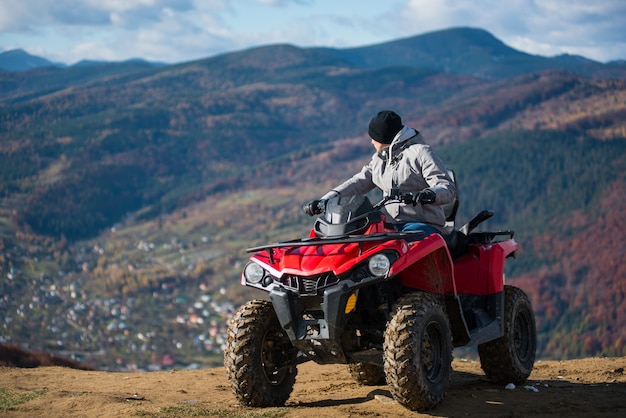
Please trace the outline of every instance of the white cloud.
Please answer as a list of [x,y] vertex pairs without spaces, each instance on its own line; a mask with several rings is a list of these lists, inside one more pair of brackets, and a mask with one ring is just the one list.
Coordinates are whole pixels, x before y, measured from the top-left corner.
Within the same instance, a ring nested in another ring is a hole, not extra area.
[[[57,0],[53,2],[45,0],[3,0],[0,4],[0,15],[8,18],[0,18],[0,42],[3,42],[3,31],[10,47],[19,47],[34,51],[44,51],[44,56],[69,63],[84,59],[120,60],[136,57],[174,62],[230,48],[232,44],[219,39],[224,30],[219,15],[228,8],[222,0],[199,1],[197,7],[193,0]],[[20,45],[14,40],[21,40],[27,45]],[[60,49],[55,50],[55,45],[61,45]]]

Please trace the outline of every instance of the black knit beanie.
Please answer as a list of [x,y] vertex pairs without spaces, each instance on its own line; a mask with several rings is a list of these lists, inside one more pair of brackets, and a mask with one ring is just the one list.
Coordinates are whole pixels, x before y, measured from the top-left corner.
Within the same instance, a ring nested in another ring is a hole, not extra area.
[[370,137],[379,143],[390,144],[393,140],[396,134],[402,129],[403,125],[401,119],[401,117],[391,110],[384,110],[377,113],[377,115],[372,118],[369,124],[368,132]]

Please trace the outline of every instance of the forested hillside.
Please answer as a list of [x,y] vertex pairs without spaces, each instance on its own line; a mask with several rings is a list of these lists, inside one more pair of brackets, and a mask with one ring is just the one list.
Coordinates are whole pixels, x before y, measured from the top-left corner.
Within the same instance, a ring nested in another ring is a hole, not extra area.
[[458,216],[465,219],[482,209],[494,209],[496,213],[492,229],[513,229],[522,248],[518,258],[507,265],[510,281],[528,291],[533,300],[538,321],[540,355],[550,358],[576,358],[594,353],[611,356],[624,351],[624,341],[620,330],[626,325],[626,269],[620,259],[626,248],[624,200],[626,193],[626,140],[600,141],[589,138],[573,138],[571,134],[558,132],[524,132],[518,131],[477,140],[458,146],[446,147],[442,154],[457,168],[462,202]]
[[[419,129],[457,173],[461,200],[459,224],[483,208],[497,211],[486,227],[515,230],[522,249],[506,273],[509,280],[529,290],[537,313],[541,357],[554,358],[605,354],[626,355],[621,333],[626,317],[623,306],[626,276],[621,263],[625,240],[624,209],[626,154],[626,82],[619,65],[588,62],[579,70],[561,61],[519,54],[481,32],[442,32],[439,38],[401,40],[386,46],[407,55],[402,66],[374,62],[379,46],[350,50],[303,49],[287,45],[269,46],[160,68],[138,62],[0,72],[0,282],[1,339],[35,348],[58,350],[112,368],[170,367],[174,364],[219,364],[225,321],[236,305],[253,296],[238,285],[246,247],[307,234],[311,220],[300,212],[301,203],[318,196],[359,169],[373,152],[366,134],[367,121],[380,108],[393,108],[402,114],[406,123]],[[435,54],[438,43],[460,49],[470,41],[476,54],[465,56],[476,71],[464,72],[438,66],[446,58]],[[508,74],[512,61],[477,68],[489,51],[515,58],[517,74]]]

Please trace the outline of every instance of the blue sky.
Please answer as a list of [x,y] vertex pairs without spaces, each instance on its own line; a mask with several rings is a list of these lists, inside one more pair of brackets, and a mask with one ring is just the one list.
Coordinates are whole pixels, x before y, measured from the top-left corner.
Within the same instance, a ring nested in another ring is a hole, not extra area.
[[626,58],[626,0],[431,0],[315,0],[0,0],[0,51],[20,48],[53,61],[71,64],[83,59],[104,60],[121,60],[139,58],[170,63],[188,61],[261,45],[287,43],[302,47],[315,46],[347,47],[369,45],[452,27],[467,26],[485,29],[510,46],[528,53],[550,56],[566,53],[581,55],[602,62]]

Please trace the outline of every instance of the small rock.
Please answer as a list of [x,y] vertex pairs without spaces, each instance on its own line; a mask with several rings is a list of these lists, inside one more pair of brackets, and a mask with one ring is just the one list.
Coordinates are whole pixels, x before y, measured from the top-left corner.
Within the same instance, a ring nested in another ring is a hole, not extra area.
[[505,386],[505,390],[514,390],[516,388],[515,384],[511,383],[510,383]]
[[528,386],[524,386],[524,389],[530,391],[535,392],[539,392],[539,390],[534,386],[530,386],[529,384]]
[[396,403],[394,402],[396,401],[391,398],[383,395],[376,394],[378,395],[373,396],[375,397],[373,398],[382,403],[388,403],[386,404],[392,403]]

